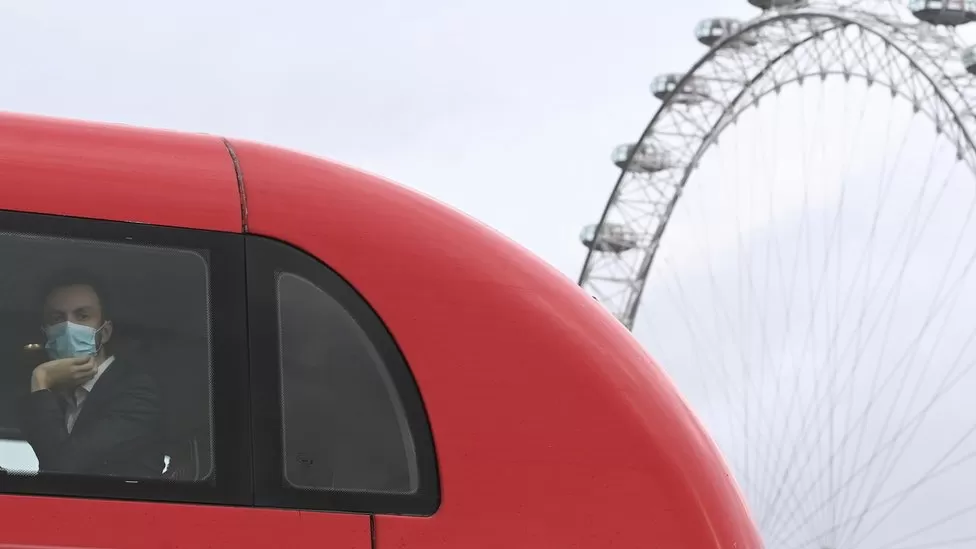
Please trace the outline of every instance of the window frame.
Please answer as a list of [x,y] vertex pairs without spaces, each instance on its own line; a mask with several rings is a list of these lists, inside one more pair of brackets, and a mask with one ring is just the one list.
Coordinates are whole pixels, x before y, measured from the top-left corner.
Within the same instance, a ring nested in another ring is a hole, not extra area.
[[[432,516],[440,505],[440,484],[432,431],[420,392],[412,373],[392,334],[364,297],[336,271],[315,257],[289,244],[272,238],[250,234],[246,238],[248,313],[252,393],[253,470],[258,474],[254,480],[255,506],[339,512],[420,516]],[[401,402],[415,446],[418,478],[417,490],[412,494],[374,492],[337,489],[308,490],[290,486],[284,475],[281,369],[279,353],[278,274],[289,273],[306,279],[339,303],[367,335],[381,358]]]
[[144,245],[205,253],[209,270],[211,349],[211,380],[213,470],[207,480],[193,483],[151,479],[130,479],[58,473],[41,473],[31,476],[0,473],[0,494],[33,495],[98,499],[182,503],[204,503],[235,506],[253,505],[252,480],[254,476],[251,462],[239,459],[251,446],[250,402],[241,396],[249,394],[250,386],[247,344],[247,324],[244,234],[232,233],[4,210],[0,210],[0,232],[98,241],[107,244]]

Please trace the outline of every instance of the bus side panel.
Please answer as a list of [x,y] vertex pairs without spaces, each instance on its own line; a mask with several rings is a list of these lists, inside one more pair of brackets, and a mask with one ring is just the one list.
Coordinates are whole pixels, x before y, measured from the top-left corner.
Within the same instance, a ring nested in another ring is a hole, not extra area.
[[362,515],[208,506],[20,496],[0,496],[0,516],[4,517],[0,537],[0,549],[25,548],[69,548],[130,549],[216,548],[255,549],[288,548],[371,549],[369,516]]

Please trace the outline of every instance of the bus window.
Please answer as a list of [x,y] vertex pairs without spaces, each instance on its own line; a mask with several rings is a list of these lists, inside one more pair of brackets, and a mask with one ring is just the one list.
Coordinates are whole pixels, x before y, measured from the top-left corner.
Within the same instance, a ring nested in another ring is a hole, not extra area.
[[[430,427],[413,378],[390,333],[364,299],[338,275],[316,259],[282,243],[251,235],[247,237],[249,314],[254,415],[256,501],[260,505],[360,512],[430,515],[438,504],[437,474]],[[270,473],[262,485],[261,470]]]
[[188,250],[0,232],[0,439],[0,465],[8,475],[29,477],[44,473],[168,481],[203,481],[212,474],[211,361],[208,263],[203,254]]
[[278,278],[283,439],[285,460],[283,473],[287,482],[297,488],[411,492],[417,488],[417,478],[412,440],[407,429],[402,407],[375,348],[361,329],[338,302],[306,279],[290,273],[283,273]]

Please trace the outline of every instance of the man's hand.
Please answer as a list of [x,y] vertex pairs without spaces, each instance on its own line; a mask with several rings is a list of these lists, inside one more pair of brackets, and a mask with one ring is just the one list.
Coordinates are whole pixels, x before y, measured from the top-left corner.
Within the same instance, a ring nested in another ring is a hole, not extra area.
[[34,369],[31,380],[31,392],[49,389],[65,387],[74,388],[92,379],[97,371],[94,357],[76,357],[49,361],[41,364]]

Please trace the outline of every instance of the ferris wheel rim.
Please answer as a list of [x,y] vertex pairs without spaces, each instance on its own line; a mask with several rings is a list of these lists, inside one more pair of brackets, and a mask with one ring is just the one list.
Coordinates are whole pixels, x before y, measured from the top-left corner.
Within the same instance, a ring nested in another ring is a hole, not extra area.
[[[728,125],[729,112],[740,104],[740,100],[781,61],[794,54],[799,47],[810,42],[825,40],[825,34],[853,26],[876,37],[908,62],[913,74],[923,77],[935,101],[949,113],[948,121],[959,134],[954,141],[962,156],[963,147],[969,156],[967,160],[970,170],[976,173],[976,144],[957,104],[969,105],[968,97],[943,70],[935,75],[897,39],[911,43],[912,38],[894,22],[868,11],[832,9],[817,5],[764,14],[743,23],[737,31],[725,37],[708,49],[674,85],[674,91],[665,98],[648,123],[628,155],[594,230],[597,238],[607,225],[607,218],[618,200],[622,186],[629,176],[636,173],[634,159],[662,118],[681,102],[677,100],[678,92],[696,80],[704,67],[727,51],[739,52],[736,43],[744,38],[783,22],[806,22],[811,30],[788,43],[778,55],[766,58],[759,64],[761,68],[752,77],[743,66],[740,74],[746,77],[741,80],[732,100],[725,103],[715,122],[708,124],[708,129],[690,148],[695,149],[688,162],[673,169],[681,172],[676,184],[674,196],[669,199],[656,229],[646,245],[638,248],[643,255],[635,276],[628,278],[631,291],[621,311],[613,313],[628,329],[632,327],[659,242],[668,224],[669,219],[687,181],[697,168],[697,163]],[[594,246],[589,246],[577,283],[584,288],[590,280],[596,256],[611,256],[613,252],[599,251]],[[920,44],[917,49],[937,67],[937,62]],[[829,27],[813,29],[816,20],[830,21]],[[946,83],[957,97],[954,103],[947,95]],[[818,76],[822,72],[810,71],[799,78]],[[924,111],[935,124],[941,124],[934,114]],[[736,116],[758,102],[753,99]],[[892,85],[888,87],[895,93],[902,91]],[[768,90],[757,97],[763,97],[773,90]]]

